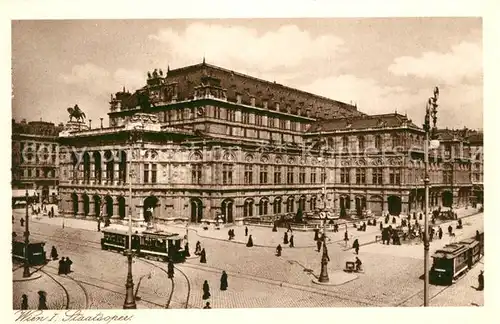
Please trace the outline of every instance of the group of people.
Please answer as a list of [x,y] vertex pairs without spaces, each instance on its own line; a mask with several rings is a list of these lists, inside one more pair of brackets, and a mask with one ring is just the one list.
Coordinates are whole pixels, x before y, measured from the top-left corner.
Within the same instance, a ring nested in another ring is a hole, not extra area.
[[198,240],[195,246],[195,255],[200,256],[200,263],[205,263],[207,262],[205,249],[201,247],[201,243]]
[[[46,292],[44,291],[38,291],[39,298],[38,309],[39,310],[46,310],[48,309],[47,304]],[[21,310],[25,310],[29,309],[28,296],[25,294],[23,294],[21,298]]]
[[[225,292],[228,288],[228,276],[226,272],[222,270],[222,274],[220,280],[220,290]],[[211,297],[209,284],[207,280],[205,280],[202,287],[203,291],[202,299],[205,300],[209,299]],[[208,300],[203,308],[206,309],[211,309],[210,302],[208,302]]]
[[230,240],[234,239],[235,235],[234,233],[234,229],[229,229],[228,232],[228,240]]
[[66,275],[72,272],[71,270],[72,260],[71,261],[69,257],[62,257],[60,261],[59,262],[58,273],[59,275],[63,274]]
[[284,245],[289,244],[289,245],[292,249],[294,246],[294,236],[292,233],[289,238],[288,236],[288,231],[284,233],[283,242]]

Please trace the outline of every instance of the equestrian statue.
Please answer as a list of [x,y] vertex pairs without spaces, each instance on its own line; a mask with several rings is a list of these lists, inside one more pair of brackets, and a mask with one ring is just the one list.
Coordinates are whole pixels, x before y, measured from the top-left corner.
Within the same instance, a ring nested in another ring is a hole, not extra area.
[[69,107],[67,110],[70,116],[70,121],[71,123],[73,116],[76,120],[77,121],[84,122],[86,117],[85,113],[81,110],[80,109],[76,103],[74,107],[74,108]]

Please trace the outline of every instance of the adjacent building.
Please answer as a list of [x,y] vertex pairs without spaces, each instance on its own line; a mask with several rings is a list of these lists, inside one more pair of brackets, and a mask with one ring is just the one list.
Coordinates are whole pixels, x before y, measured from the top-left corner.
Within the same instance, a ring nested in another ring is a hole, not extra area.
[[16,201],[24,201],[27,189],[30,196],[34,196],[38,199],[50,203],[57,203],[58,192],[57,191],[59,179],[57,160],[58,141],[57,140],[59,132],[63,129],[61,125],[57,126],[49,122],[37,121],[27,122],[24,120],[17,122],[13,119],[12,124],[12,166],[11,170],[12,177],[13,203]]
[[[131,93],[124,89],[110,97],[109,127],[68,129],[60,134],[60,211],[67,217],[108,217],[117,222],[126,218],[130,208],[134,222],[211,222],[219,218],[231,223],[257,217],[263,218],[295,213],[300,209],[304,214],[326,208],[337,213],[343,209],[349,214],[366,212],[399,214],[423,209],[423,130],[405,116],[397,113],[368,115],[351,105],[204,63],[177,69],[156,70],[148,74],[145,86]],[[472,190],[470,158],[450,162],[437,154],[431,165],[432,206],[467,205]],[[453,171],[451,178],[447,172],[449,163]],[[457,145],[469,145],[462,138]]]

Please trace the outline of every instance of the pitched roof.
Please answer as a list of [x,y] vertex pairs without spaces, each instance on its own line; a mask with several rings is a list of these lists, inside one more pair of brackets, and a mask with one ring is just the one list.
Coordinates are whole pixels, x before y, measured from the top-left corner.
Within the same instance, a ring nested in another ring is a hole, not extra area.
[[324,120],[312,124],[308,131],[309,133],[318,132],[329,132],[339,130],[352,130],[359,129],[359,130],[371,128],[396,127],[402,126],[405,124],[409,127],[419,129],[414,123],[405,116],[397,113],[390,114],[368,115],[356,117]]

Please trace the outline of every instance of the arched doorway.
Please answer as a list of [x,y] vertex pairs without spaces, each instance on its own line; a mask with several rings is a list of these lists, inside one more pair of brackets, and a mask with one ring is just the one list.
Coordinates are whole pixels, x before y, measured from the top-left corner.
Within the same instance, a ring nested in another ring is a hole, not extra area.
[[361,216],[363,211],[366,207],[366,198],[361,196],[357,196],[356,198],[355,196],[355,207],[357,216]]
[[[101,166],[101,156],[100,152],[95,152],[93,153],[94,163],[94,176],[96,183],[100,184],[101,182],[102,177]],[[96,214],[97,216],[97,211]]]
[[72,193],[71,196],[72,203],[73,209],[73,215],[77,216],[75,215],[77,214],[79,210],[78,209],[78,195],[76,193]]
[[101,215],[101,197],[97,195],[94,195],[93,199],[94,201],[94,205],[95,215],[96,217],[100,217]]
[[108,196],[107,195],[104,199],[105,207],[105,216],[109,218],[113,216],[113,201],[112,197]]
[[383,207],[383,198],[380,196],[372,196],[371,199],[370,205],[370,209],[373,214],[378,216],[382,215]]
[[42,201],[45,203],[49,203],[49,190],[48,186],[43,186],[42,189]]
[[233,201],[229,199],[225,199],[221,204],[222,216],[223,214],[224,220],[228,223],[232,223],[233,221]]
[[453,204],[453,193],[450,191],[444,191],[442,194],[442,205],[445,207],[451,207]]
[[254,200],[250,198],[249,198],[245,200],[243,208],[243,217],[252,217],[253,215],[254,204]]
[[305,211],[306,203],[306,198],[305,196],[301,196],[299,199],[299,206],[298,208],[303,211]]
[[88,216],[90,211],[90,200],[88,195],[86,194],[84,194],[82,198],[83,198],[83,212],[85,216]]
[[154,196],[149,196],[144,200],[143,207],[143,212],[144,218],[147,223],[152,222],[154,222],[155,217],[156,219],[156,215],[158,204],[158,200],[159,199]]
[[191,208],[191,222],[194,223],[200,223],[203,217],[203,204],[200,198],[192,198],[190,202]]
[[392,195],[387,198],[388,207],[388,211],[390,215],[394,215],[398,216],[401,212],[402,206],[402,201],[400,197]]
[[117,198],[118,204],[118,206],[119,218],[123,220],[126,216],[126,205],[125,198],[122,196],[121,196]]

